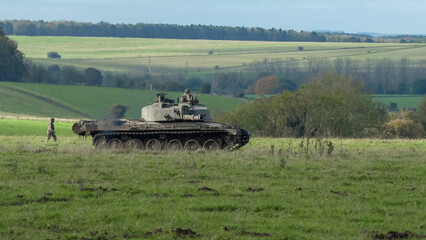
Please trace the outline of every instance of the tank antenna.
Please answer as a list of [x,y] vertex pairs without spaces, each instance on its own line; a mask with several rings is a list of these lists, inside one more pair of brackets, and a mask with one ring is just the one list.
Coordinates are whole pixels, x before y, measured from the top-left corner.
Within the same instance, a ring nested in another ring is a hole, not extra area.
[[150,98],[152,102],[152,83],[150,83]]

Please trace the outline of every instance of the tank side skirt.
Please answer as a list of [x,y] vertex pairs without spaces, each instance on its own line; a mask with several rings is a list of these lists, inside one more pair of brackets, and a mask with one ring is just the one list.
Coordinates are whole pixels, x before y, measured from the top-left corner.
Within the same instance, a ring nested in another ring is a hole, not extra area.
[[[92,137],[98,134],[105,137],[106,141],[119,138],[124,140],[137,139],[149,141],[147,140],[152,139],[164,139],[168,142],[174,138],[178,138],[183,140],[183,144],[190,139],[197,139],[202,146],[205,141],[212,139],[218,142],[222,149],[236,150],[247,143],[241,141],[241,137],[237,135],[239,135],[239,130],[236,135],[234,135],[226,131],[222,130],[212,130],[208,131],[202,130],[189,131],[185,130],[186,131],[116,131],[112,132],[108,131],[92,132]],[[164,138],[161,137],[163,134]]]

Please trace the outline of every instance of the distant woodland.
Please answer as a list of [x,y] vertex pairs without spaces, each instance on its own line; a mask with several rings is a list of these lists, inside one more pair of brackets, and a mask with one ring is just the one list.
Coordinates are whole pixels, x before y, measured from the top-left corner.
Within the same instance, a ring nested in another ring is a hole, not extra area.
[[98,37],[123,37],[146,38],[199,39],[222,40],[272,41],[288,41],[311,42],[363,42],[398,41],[402,43],[426,43],[426,36],[420,35],[406,35],[388,36],[384,38],[375,38],[367,34],[355,34],[326,32],[322,33],[314,32],[277,29],[274,28],[268,29],[257,27],[234,27],[224,26],[202,25],[154,24],[147,23],[127,24],[112,24],[107,22],[91,23],[86,23],[70,21],[52,21],[6,20],[2,20],[0,24],[6,35],[47,36],[75,36]]
[[85,23],[70,21],[54,21],[50,22],[44,21],[14,20],[5,20],[0,22],[0,27],[2,27],[6,35],[48,36],[76,36],[99,37],[123,37],[146,38],[162,38],[185,39],[200,39],[223,40],[280,41],[319,42],[333,41],[356,42],[373,42],[374,40],[368,36],[357,36],[331,35],[328,37],[324,34],[313,32],[277,29],[266,29],[258,27],[237,27],[202,25],[188,25],[140,23],[136,24],[111,24],[107,22],[91,23]]

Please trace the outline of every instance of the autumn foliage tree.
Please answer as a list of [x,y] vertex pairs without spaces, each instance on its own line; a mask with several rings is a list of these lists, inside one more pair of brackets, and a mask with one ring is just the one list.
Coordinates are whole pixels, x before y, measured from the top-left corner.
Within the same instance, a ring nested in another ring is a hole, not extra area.
[[274,91],[274,89],[275,91],[279,84],[279,80],[276,76],[272,75],[271,76],[267,76],[257,80],[255,89],[255,93],[259,95],[271,94],[275,93]]

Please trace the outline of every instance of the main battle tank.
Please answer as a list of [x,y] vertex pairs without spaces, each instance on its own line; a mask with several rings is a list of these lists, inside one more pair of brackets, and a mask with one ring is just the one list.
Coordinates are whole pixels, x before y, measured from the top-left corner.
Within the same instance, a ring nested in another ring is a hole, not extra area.
[[178,98],[176,103],[168,97],[166,93],[161,93],[157,94],[157,99],[154,104],[142,108],[141,115],[141,119],[107,119],[90,121],[86,120],[81,120],[73,125],[72,129],[74,133],[83,136],[92,136],[93,145],[98,148],[135,148],[151,150],[195,150],[201,148],[208,150],[222,149],[229,150],[235,150],[240,148],[249,142],[250,135],[249,131],[233,126],[212,121],[208,108],[200,104],[197,98],[192,95],[187,88],[179,100]]

